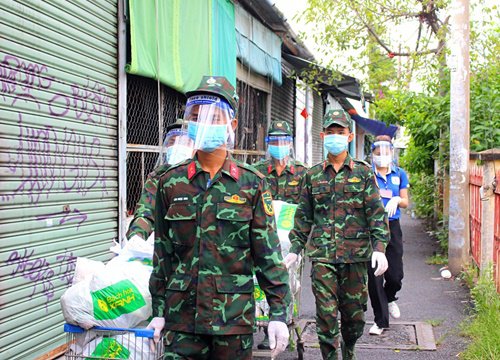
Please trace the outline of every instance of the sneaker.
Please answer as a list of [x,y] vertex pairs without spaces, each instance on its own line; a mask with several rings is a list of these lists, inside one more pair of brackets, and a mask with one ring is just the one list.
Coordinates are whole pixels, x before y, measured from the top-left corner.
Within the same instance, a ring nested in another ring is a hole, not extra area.
[[397,304],[393,301],[388,304],[388,310],[390,315],[395,319],[396,319],[400,318],[401,314],[400,315],[400,310]]
[[382,334],[384,330],[383,328],[379,328],[377,324],[375,324],[370,328],[369,333],[371,335],[380,335]]

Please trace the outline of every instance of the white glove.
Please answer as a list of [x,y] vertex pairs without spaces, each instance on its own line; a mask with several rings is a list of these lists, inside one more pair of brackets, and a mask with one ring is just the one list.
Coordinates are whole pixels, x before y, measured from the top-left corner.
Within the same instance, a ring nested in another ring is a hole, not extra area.
[[397,196],[393,196],[388,202],[385,207],[386,212],[387,212],[389,217],[393,216],[396,212],[401,201],[401,197]]
[[270,321],[268,325],[269,346],[272,351],[271,354],[271,358],[274,359],[277,355],[285,350],[288,344],[289,340],[289,331],[287,326],[284,322],[278,321]]
[[154,331],[153,341],[150,341],[150,347],[152,352],[155,352],[156,347],[155,344],[157,344],[160,340],[161,331],[162,331],[165,325],[165,318],[163,317],[154,317],[151,321],[146,328],[147,329],[153,329]]
[[297,261],[298,257],[298,255],[294,253],[288,253],[284,259],[284,263],[287,269]]
[[379,276],[381,275],[387,270],[388,266],[388,262],[386,257],[384,253],[377,251],[372,252],[371,263],[372,268],[376,269],[374,273],[375,276]]

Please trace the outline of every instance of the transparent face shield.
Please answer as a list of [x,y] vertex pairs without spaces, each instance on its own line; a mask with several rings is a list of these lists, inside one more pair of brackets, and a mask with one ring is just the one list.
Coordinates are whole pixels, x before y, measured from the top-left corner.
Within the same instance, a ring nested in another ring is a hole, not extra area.
[[372,162],[376,167],[381,168],[389,167],[393,161],[393,146],[390,142],[386,141],[378,141],[372,144]]
[[180,129],[173,129],[168,132],[163,143],[162,158],[159,157],[155,167],[165,164],[170,165],[174,165],[192,157],[193,155],[193,141],[189,138],[186,130]]
[[289,160],[294,158],[293,149],[293,139],[291,136],[283,135],[270,135],[266,137],[267,150],[266,155],[266,159],[271,159],[279,162],[285,165]]
[[217,149],[232,149],[234,146],[235,133],[232,127],[232,121],[234,117],[234,112],[228,102],[216,96],[210,95],[196,95],[189,98],[186,105],[186,110],[183,118],[187,121],[187,130],[189,138],[193,140],[193,149],[211,153]]

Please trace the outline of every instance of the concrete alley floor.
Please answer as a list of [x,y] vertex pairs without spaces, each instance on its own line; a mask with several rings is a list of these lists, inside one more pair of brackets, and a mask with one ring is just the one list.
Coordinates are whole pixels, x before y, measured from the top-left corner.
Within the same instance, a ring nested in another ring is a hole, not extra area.
[[[369,324],[365,328],[365,335],[359,340],[360,345],[357,349],[357,356],[359,360],[370,359],[376,360],[407,359],[439,359],[456,358],[458,354],[466,348],[466,339],[459,335],[459,325],[466,317],[469,299],[468,289],[457,280],[445,280],[440,277],[439,271],[440,265],[428,265],[425,261],[439,246],[428,236],[421,221],[405,215],[401,219],[404,241],[404,268],[405,276],[402,289],[398,294],[399,298],[397,302],[401,311],[401,318],[397,321],[406,323],[421,322],[432,328],[436,345],[436,351],[397,350],[386,348],[377,348],[377,338],[368,334]],[[310,284],[310,263],[306,262],[303,280],[301,313],[300,318],[315,319],[315,306]],[[387,345],[387,337],[396,337],[402,326],[393,325],[393,329],[383,333],[379,346]],[[307,347],[303,358],[312,360],[321,359],[319,348]],[[277,359],[297,359],[297,352],[286,352]],[[373,323],[373,313],[369,303],[366,317],[367,323]],[[255,335],[255,346],[260,342],[261,333]]]

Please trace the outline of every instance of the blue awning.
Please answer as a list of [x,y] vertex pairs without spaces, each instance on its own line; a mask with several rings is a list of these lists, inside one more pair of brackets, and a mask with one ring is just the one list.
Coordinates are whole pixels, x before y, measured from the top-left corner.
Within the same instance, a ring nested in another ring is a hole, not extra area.
[[351,117],[361,128],[370,133],[376,136],[381,135],[388,135],[393,139],[398,129],[398,126],[390,124],[392,125],[387,126],[384,122],[367,118],[357,115],[351,115]]
[[257,73],[266,77],[272,78],[276,85],[281,86],[282,82],[281,55],[281,46],[282,42],[280,37],[261,23],[240,6],[236,4],[235,9],[236,43],[237,57],[241,63]]

